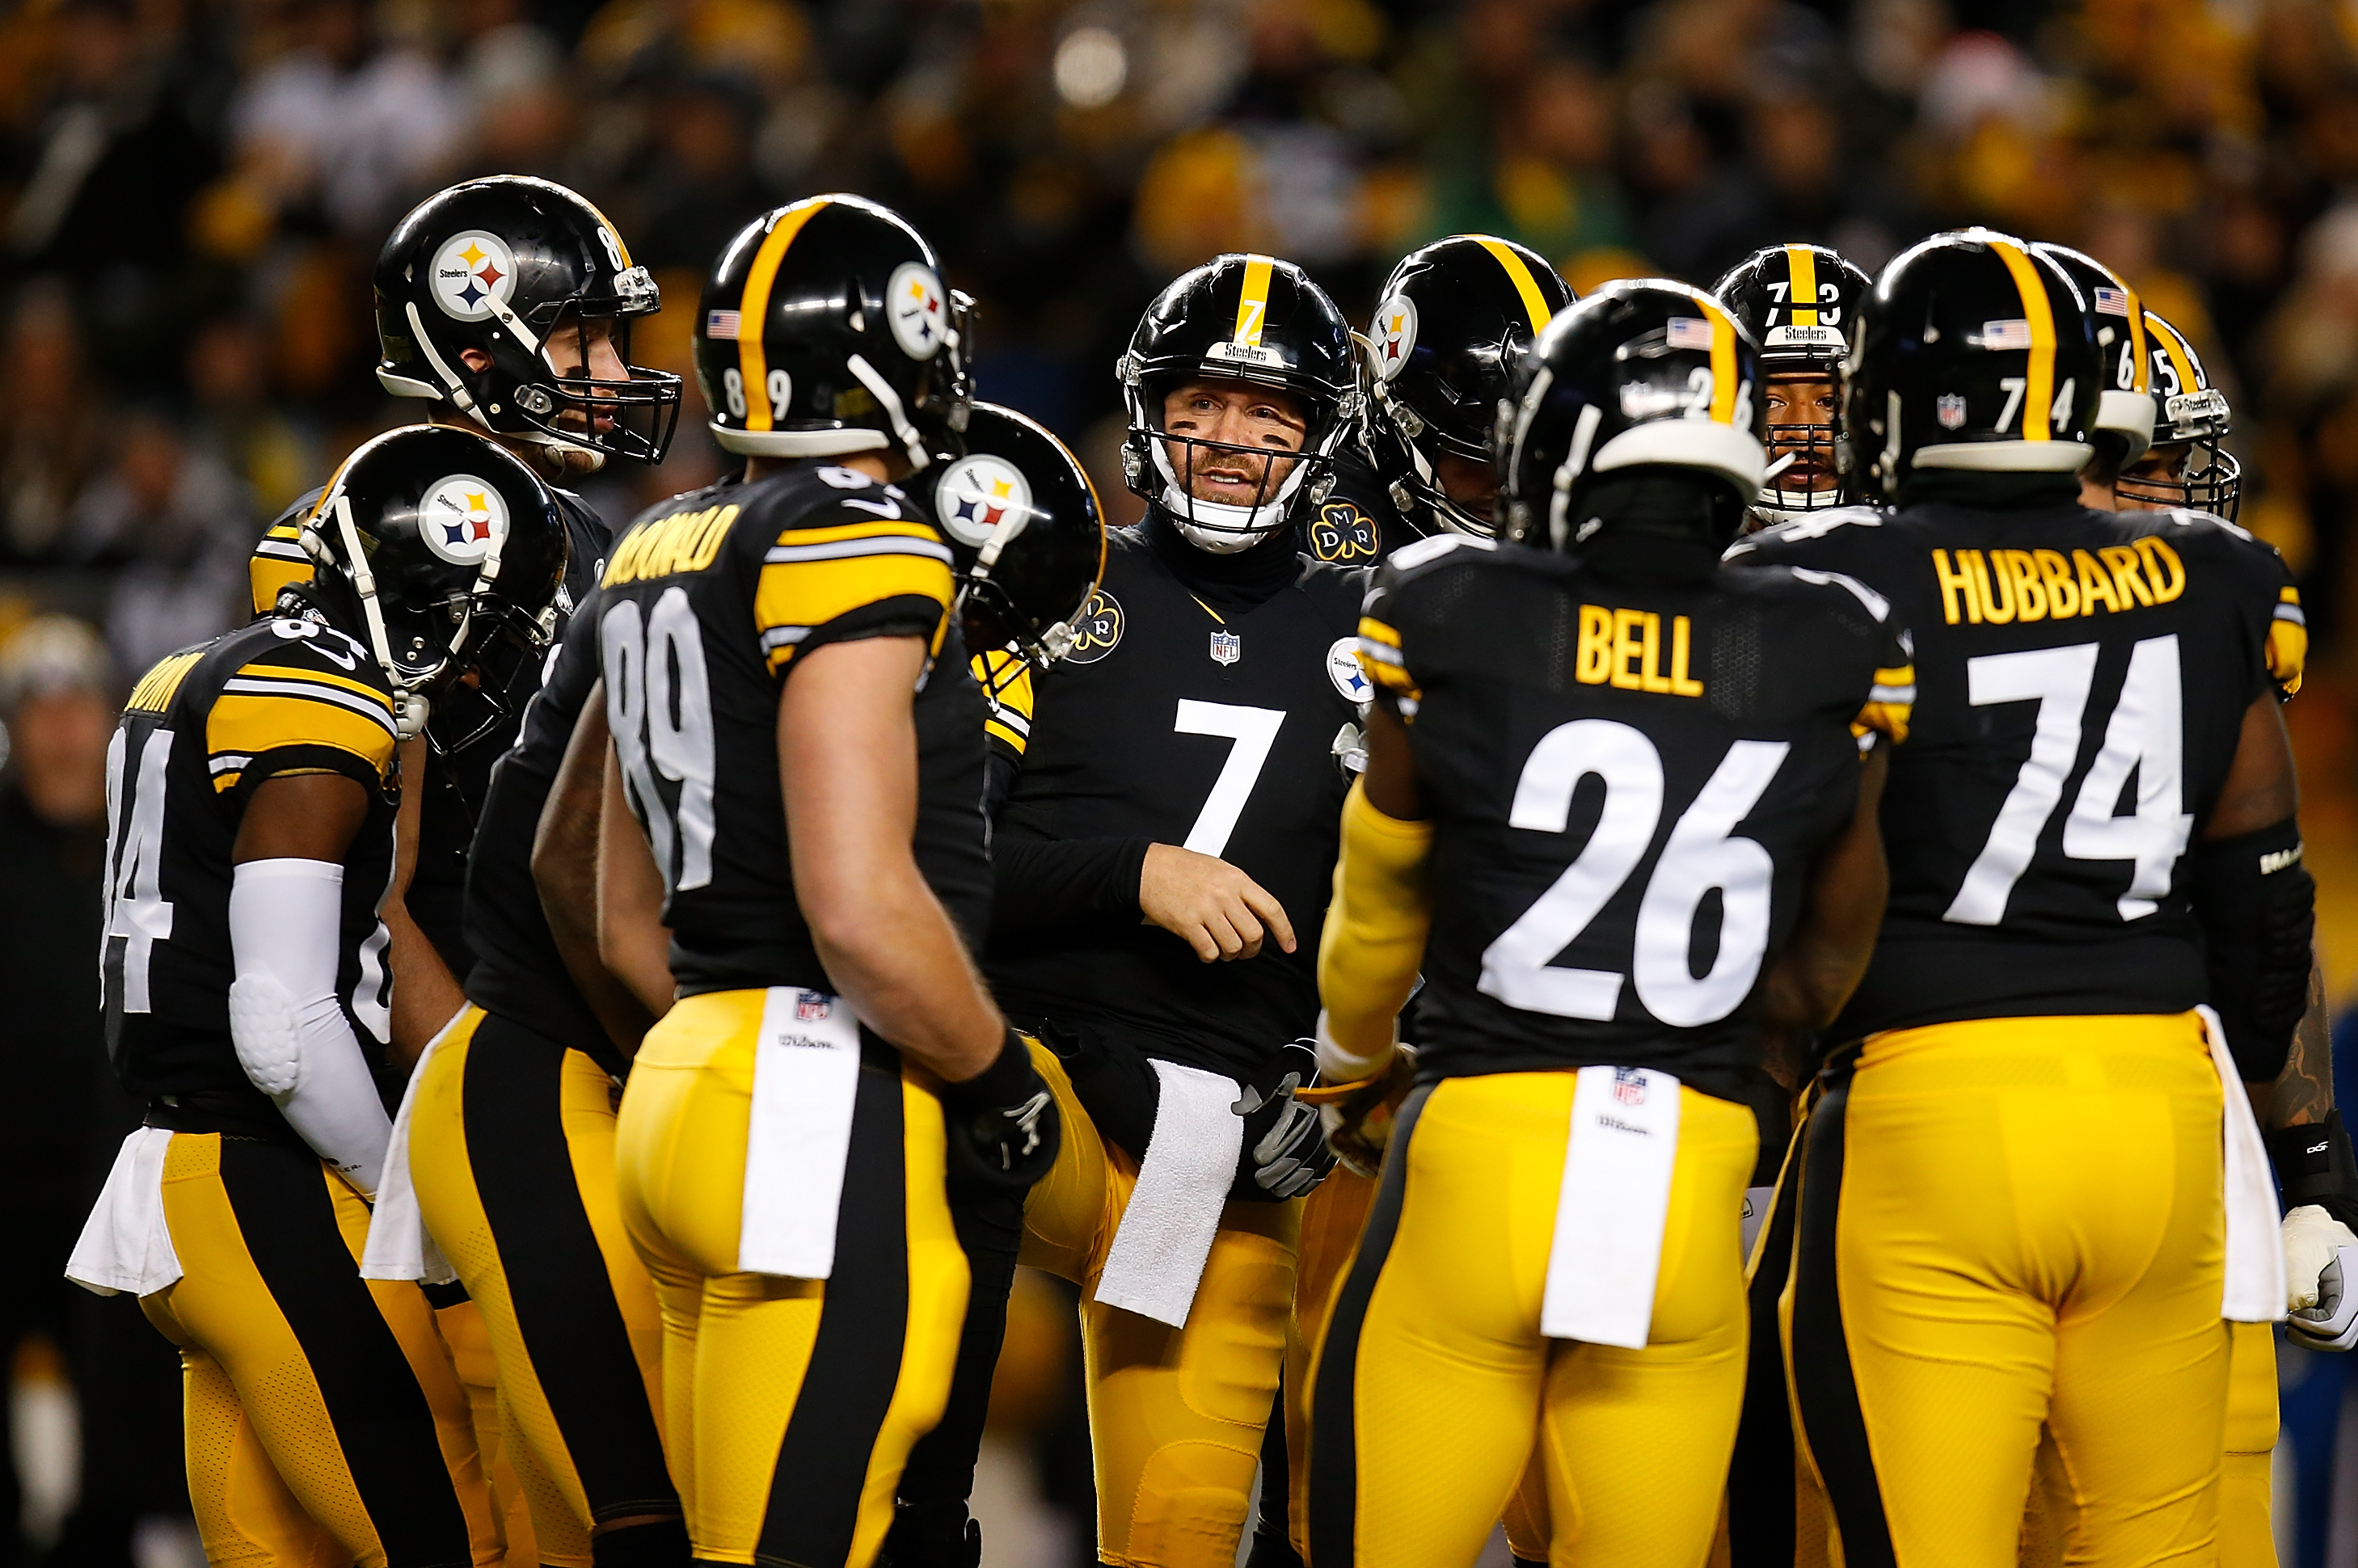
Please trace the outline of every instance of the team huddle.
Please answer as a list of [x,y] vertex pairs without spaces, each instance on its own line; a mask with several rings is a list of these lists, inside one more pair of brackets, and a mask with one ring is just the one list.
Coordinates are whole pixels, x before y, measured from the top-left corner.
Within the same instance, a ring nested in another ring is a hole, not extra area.
[[255,549],[252,623],[160,662],[135,687],[109,757],[104,1011],[115,1071],[146,1102],[67,1270],[92,1290],[130,1292],[184,1357],[189,1488],[212,1563],[976,1568],[969,1495],[1015,1268],[1078,1285],[1101,1562],[1141,1567],[1322,1568],[1464,1568],[1500,1522],[1520,1562],[1617,1565],[2270,1563],[2268,1460],[2277,1430],[2272,1323],[2321,1350],[2358,1344],[2358,1163],[2333,1103],[2284,701],[2299,688],[2307,632],[2280,557],[2238,526],[2228,406],[2182,336],[2092,258],[1978,228],[1926,240],[1869,278],[1824,247],[1772,246],[1705,291],[1655,279],[1574,295],[1537,254],[1484,235],[1440,240],[1400,262],[1362,332],[1291,262],[1224,254],[1162,290],[1118,363],[1138,525],[1110,529],[1084,467],[1039,423],[973,395],[976,312],[908,222],[857,196],[814,197],[753,221],[712,265],[694,317],[695,373],[731,474],[612,529],[562,482],[669,448],[681,380],[629,363],[630,325],[663,302],[606,217],[560,186],[503,176],[445,189],[402,220],[377,264],[382,384],[433,415],[362,445]]

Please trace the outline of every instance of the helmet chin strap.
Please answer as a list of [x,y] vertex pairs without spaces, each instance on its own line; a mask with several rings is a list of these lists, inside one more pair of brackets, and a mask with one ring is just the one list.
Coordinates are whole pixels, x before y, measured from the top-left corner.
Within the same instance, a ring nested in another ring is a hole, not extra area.
[[[458,373],[443,357],[426,330],[416,304],[412,300],[404,307],[415,338],[427,360],[445,385],[449,400],[486,432],[503,440],[535,446],[560,458],[561,472],[597,472],[604,466],[606,454],[599,449],[539,431],[506,432],[495,430]],[[546,362],[536,339],[514,313],[495,298],[492,308],[496,317],[514,332],[527,349]]]
[[860,354],[847,356],[846,366],[868,388],[886,412],[896,435],[903,445],[914,471],[922,470],[929,465],[930,457],[918,432],[907,417],[903,401],[888,381]]
[[374,657],[393,687],[395,702],[397,740],[406,741],[423,733],[431,710],[428,699],[409,686],[394,662],[373,579],[352,518],[348,496],[338,494],[334,506],[346,562],[350,569]]

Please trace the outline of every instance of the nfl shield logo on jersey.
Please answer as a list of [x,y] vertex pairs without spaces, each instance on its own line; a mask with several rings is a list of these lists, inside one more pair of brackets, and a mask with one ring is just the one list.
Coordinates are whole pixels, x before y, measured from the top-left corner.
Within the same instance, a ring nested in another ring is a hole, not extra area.
[[1961,394],[1942,394],[1936,398],[1936,416],[1940,424],[1945,428],[1955,430],[1963,425],[1967,414],[1966,398]]
[[833,1000],[826,994],[805,990],[798,992],[795,1003],[795,1017],[797,1022],[806,1023],[824,1022],[831,1015]]
[[1241,657],[1241,641],[1239,636],[1228,631],[1216,629],[1209,633],[1209,654],[1213,661],[1224,666],[1234,665]]
[[1644,1104],[1648,1095],[1648,1087],[1643,1069],[1616,1067],[1614,1091],[1617,1101],[1626,1105],[1636,1106]]

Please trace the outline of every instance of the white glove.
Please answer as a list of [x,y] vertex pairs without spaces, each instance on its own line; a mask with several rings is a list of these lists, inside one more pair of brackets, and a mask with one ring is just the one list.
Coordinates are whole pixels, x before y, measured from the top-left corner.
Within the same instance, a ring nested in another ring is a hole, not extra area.
[[2288,1279],[2288,1333],[2295,1342],[2315,1350],[2345,1351],[2358,1345],[2358,1235],[2320,1206],[2297,1206],[2284,1219],[2281,1229]]

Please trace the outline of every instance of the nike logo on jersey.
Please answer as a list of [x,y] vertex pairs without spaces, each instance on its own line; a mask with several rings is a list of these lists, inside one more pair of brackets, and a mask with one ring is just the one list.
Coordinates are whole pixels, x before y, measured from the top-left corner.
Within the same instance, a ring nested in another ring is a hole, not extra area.
[[1582,604],[1574,676],[1580,683],[1690,697],[1703,697],[1704,684],[1689,676],[1693,633],[1689,616],[1673,617],[1669,644],[1670,670],[1666,676],[1661,671],[1663,646],[1661,618],[1659,612]]
[[1931,552],[1946,623],[2000,624],[2079,617],[2149,607],[2176,600],[2185,591],[2188,572],[2180,557],[2162,539],[2147,536],[2128,545],[2073,550],[2069,558],[2055,549],[1959,549],[1953,554],[1937,547]]

